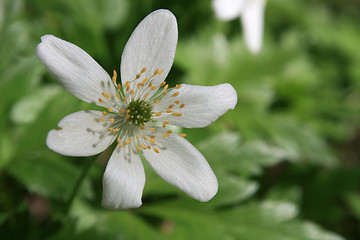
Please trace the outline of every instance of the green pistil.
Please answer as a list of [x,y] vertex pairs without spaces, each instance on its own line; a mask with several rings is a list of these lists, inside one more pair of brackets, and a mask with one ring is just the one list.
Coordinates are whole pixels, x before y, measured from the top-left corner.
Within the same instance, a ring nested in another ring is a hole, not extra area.
[[142,126],[145,123],[150,121],[152,114],[152,108],[150,104],[142,100],[137,100],[130,102],[127,108],[129,117],[128,120],[129,122],[138,126]]

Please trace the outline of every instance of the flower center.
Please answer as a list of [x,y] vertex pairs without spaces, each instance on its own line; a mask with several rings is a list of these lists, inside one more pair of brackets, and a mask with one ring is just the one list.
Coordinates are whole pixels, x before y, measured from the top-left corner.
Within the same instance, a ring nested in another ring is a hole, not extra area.
[[129,122],[138,126],[141,126],[145,124],[143,123],[149,122],[152,116],[152,109],[151,105],[147,102],[143,100],[136,100],[132,101],[128,104],[127,111],[127,117]]

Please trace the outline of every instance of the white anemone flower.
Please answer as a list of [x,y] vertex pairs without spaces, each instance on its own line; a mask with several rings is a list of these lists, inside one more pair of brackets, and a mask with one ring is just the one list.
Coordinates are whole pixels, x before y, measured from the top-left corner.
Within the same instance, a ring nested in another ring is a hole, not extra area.
[[231,20],[240,17],[244,34],[245,42],[247,46],[252,53],[257,53],[261,50],[262,46],[263,37],[264,13],[265,8],[266,0],[213,0],[212,5],[215,12],[216,17],[221,20]]
[[185,139],[186,134],[177,134],[170,129],[171,125],[189,128],[207,126],[227,111],[236,107],[237,95],[231,84],[222,84],[215,86],[197,86],[184,84],[169,88],[164,81],[173,63],[177,42],[177,22],[175,17],[169,10],[157,10],[148,15],[135,29],[125,47],[121,60],[121,84],[117,84],[115,70],[112,79],[100,65],[83,50],[73,44],[50,35],[41,36],[41,42],[37,48],[37,55],[48,69],[69,92],[83,101],[105,107],[104,111],[79,111],[65,117],[58,123],[58,128],[49,132],[46,143],[49,148],[58,153],[70,156],[90,156],[102,152],[114,142],[117,144],[108,162],[103,178],[103,206],[110,209],[123,209],[139,207],[142,203],[141,199],[145,181],[145,173],[139,153],[143,156],[156,173],[166,181],[199,201],[208,201],[217,193],[218,187],[217,179],[208,163],[201,153]]

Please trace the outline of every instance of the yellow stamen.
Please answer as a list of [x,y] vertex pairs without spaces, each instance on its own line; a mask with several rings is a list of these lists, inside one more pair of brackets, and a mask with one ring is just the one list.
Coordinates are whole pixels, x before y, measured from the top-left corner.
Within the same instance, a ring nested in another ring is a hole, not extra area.
[[141,83],[145,84],[149,79],[150,78],[144,78],[143,82]]
[[170,113],[173,111],[169,109],[165,112]]
[[140,152],[138,151],[140,151],[140,147],[138,146],[136,146],[136,151]]
[[169,84],[165,85],[164,90],[163,88],[164,91],[167,90],[168,86],[168,85]]
[[160,99],[159,99],[155,101],[155,104],[157,104],[162,100]]
[[153,86],[152,85],[151,90],[155,90],[157,87],[158,86]]
[[105,116],[109,114],[105,111],[104,111],[101,113]]
[[185,107],[185,104],[181,104],[179,108],[181,108]]
[[128,80],[125,84],[125,87],[128,87],[130,83]]
[[106,120],[104,118],[100,118],[100,121],[104,122]]
[[168,130],[167,133],[170,134],[174,131],[171,130]]
[[175,97],[179,95],[179,92],[175,92],[172,96],[173,97]]
[[156,129],[154,128],[148,128],[152,131],[156,131]]
[[109,112],[112,112],[112,109],[109,107],[107,108]]
[[135,93],[134,90],[131,90],[131,95],[133,95]]
[[146,98],[150,95],[148,94],[147,94],[143,97]]
[[163,73],[165,71],[163,69],[159,71],[158,74],[159,75]]
[[153,148],[156,153],[159,153],[159,150],[158,149],[154,147],[155,148]]
[[122,114],[126,111],[122,109],[118,111],[121,115]]
[[146,147],[142,144],[140,144],[141,148],[143,148],[145,151]]
[[130,86],[127,86],[126,89],[126,91],[129,91],[130,90]]
[[177,135],[181,137],[185,137],[188,136],[184,133],[180,133],[182,134],[179,134]]
[[116,97],[120,100],[120,96],[119,93],[116,93]]
[[167,107],[169,108],[173,108],[174,106],[174,104],[171,104]]
[[154,76],[159,74],[159,69],[156,69],[154,72]]
[[182,115],[182,113],[172,113],[171,115],[179,117],[183,116]]
[[130,118],[130,115],[128,113],[125,117],[126,119]]
[[141,74],[137,74],[136,77],[136,79],[139,79],[141,76]]
[[145,130],[145,125],[142,125],[140,128],[143,130],[144,128]]
[[110,118],[109,121],[114,122],[116,120],[114,118]]
[[175,89],[178,89],[182,87],[182,85],[180,84],[178,85],[177,86],[176,84]]
[[150,139],[151,144],[152,143],[156,143],[155,139]]
[[144,136],[142,136],[145,141],[147,140],[147,137],[143,135]]
[[173,103],[178,104],[181,102],[178,100],[177,100]]
[[131,138],[127,138],[129,139],[125,141],[125,145],[129,145],[131,142]]
[[98,99],[100,103],[104,102],[102,101],[104,100],[100,98]]
[[141,74],[145,72],[147,68],[145,67],[141,70]]
[[155,135],[151,135],[150,138],[155,138],[156,136]]
[[166,90],[165,92],[164,90],[163,95],[166,96],[167,94]]
[[146,148],[151,149],[151,146],[149,145],[146,146],[148,147]]
[[168,134],[162,134],[163,137],[168,137],[170,135]]
[[163,81],[160,85],[160,87],[164,86],[166,83],[166,81]]
[[117,140],[118,143],[121,143],[121,139],[119,137]]
[[163,113],[159,112],[154,115],[156,116],[161,116],[161,114]]

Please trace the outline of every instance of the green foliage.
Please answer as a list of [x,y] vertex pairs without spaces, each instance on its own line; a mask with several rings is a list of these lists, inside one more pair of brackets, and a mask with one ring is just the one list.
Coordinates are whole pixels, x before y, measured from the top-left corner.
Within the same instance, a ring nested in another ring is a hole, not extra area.
[[[360,141],[360,56],[359,1],[329,1],[267,0],[264,45],[260,54],[252,55],[245,47],[239,20],[224,22],[215,19],[210,0],[176,2],[161,0],[144,1],[112,0],[2,0],[0,5],[0,234],[2,239],[156,239],[327,240],[360,239],[359,147]],[[88,158],[76,158],[61,156],[47,149],[45,142],[48,131],[57,127],[57,123],[68,114],[80,110],[96,108],[77,99],[65,91],[48,72],[34,53],[42,35],[52,34],[74,43],[86,51],[110,73],[114,69],[118,71],[122,50],[131,33],[140,20],[152,11],[159,8],[169,8],[177,16],[179,27],[179,41],[174,65],[167,80],[171,86],[183,82],[200,85],[213,85],[230,82],[239,94],[236,109],[227,113],[210,126],[202,129],[183,129],[188,138],[204,155],[218,177],[219,193],[208,203],[197,202],[164,181],[146,165],[146,184],[143,196],[143,206],[138,209],[114,212],[101,207],[102,175],[111,150],[105,151],[86,177],[68,213],[66,209],[72,191]]]

